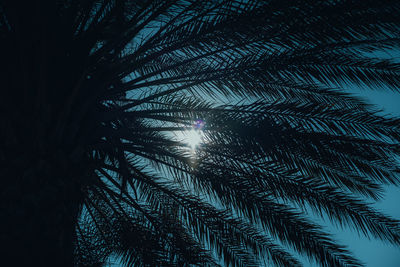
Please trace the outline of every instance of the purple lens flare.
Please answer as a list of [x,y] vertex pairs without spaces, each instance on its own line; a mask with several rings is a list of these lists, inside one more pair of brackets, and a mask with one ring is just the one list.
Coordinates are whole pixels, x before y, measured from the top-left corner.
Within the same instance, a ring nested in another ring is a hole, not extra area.
[[199,119],[195,121],[193,125],[193,128],[197,130],[201,130],[205,125],[205,122],[202,120]]

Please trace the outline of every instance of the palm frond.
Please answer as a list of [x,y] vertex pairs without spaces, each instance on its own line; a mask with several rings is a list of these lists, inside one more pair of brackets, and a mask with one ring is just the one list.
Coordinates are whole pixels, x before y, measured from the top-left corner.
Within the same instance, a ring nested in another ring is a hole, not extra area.
[[[46,238],[55,246],[20,249],[32,260],[43,266],[102,266],[112,257],[119,257],[127,266],[261,266],[265,264],[280,266],[301,266],[300,259],[288,251],[293,250],[323,266],[362,266],[361,262],[309,217],[307,211],[365,235],[400,246],[400,222],[372,208],[369,201],[382,198],[384,185],[399,185],[400,119],[382,115],[372,106],[346,92],[348,86],[357,85],[366,89],[387,88],[399,92],[400,66],[397,60],[378,57],[381,50],[399,49],[400,31],[400,4],[394,0],[326,1],[271,0],[267,1],[231,0],[202,1],[188,0],[142,0],[31,1],[21,8],[18,0],[0,2],[0,78],[5,89],[0,91],[0,118],[3,123],[0,135],[0,164],[4,178],[0,195],[7,218],[2,229],[17,229],[9,225],[20,225],[28,240],[41,235],[42,221],[61,221],[66,228],[59,233],[53,228]],[[203,143],[194,148],[176,136],[193,129],[202,134]],[[14,254],[16,230],[1,235],[14,244],[8,251]],[[32,203],[41,220],[36,222],[27,202]],[[11,220],[28,217],[27,227]],[[59,251],[45,259],[39,251]],[[24,265],[26,260],[13,257],[17,264]],[[57,255],[64,255],[67,262],[61,264]],[[203,123],[199,130],[193,126],[197,120]],[[67,239],[64,232],[72,229]]]

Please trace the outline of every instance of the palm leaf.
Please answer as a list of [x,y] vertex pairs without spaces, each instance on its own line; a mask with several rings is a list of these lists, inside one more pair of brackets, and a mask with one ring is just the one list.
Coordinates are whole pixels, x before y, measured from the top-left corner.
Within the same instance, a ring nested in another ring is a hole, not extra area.
[[[8,251],[14,261],[8,265],[26,265],[32,261],[45,266],[102,266],[112,257],[119,257],[127,266],[259,266],[265,264],[280,266],[301,266],[298,254],[291,255],[293,250],[323,266],[362,266],[361,262],[309,217],[308,210],[337,224],[395,245],[400,245],[400,222],[370,207],[371,201],[383,198],[383,184],[399,185],[400,119],[381,115],[375,108],[345,92],[348,86],[357,85],[367,89],[388,88],[398,92],[400,83],[400,65],[395,59],[384,59],[378,56],[381,51],[399,48],[400,4],[396,1],[276,1],[223,0],[213,1],[176,0],[167,1],[155,0],[132,1],[118,0],[29,1],[21,9],[19,1],[1,1],[0,6],[1,80],[5,89],[0,91],[0,118],[3,124],[0,134],[0,159],[3,185],[0,193],[5,215],[2,235],[10,245]],[[204,121],[203,142],[194,149],[175,135],[192,129],[196,120]],[[42,233],[42,225],[47,225],[46,242],[33,243]],[[55,226],[61,221],[64,228],[58,232]],[[22,252],[28,257],[15,257]]]

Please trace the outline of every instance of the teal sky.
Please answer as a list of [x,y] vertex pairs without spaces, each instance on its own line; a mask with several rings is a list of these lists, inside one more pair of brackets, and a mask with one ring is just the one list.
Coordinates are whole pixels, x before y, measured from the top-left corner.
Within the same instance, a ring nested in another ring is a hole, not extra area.
[[[329,232],[335,236],[335,238],[340,244],[347,245],[350,251],[368,267],[400,267],[400,248],[375,239],[370,240],[363,236],[359,236],[354,230],[348,229],[339,229],[328,223],[321,222],[326,225]],[[350,91],[355,95],[360,96],[369,103],[374,104],[379,108],[383,110],[382,114],[390,115],[400,117],[400,92],[392,92],[388,90],[375,90],[373,91],[354,88]],[[386,214],[396,219],[400,220],[400,187],[388,186],[384,199],[378,202],[375,207]],[[318,267],[315,263],[304,262],[304,267]]]
[[[348,246],[350,250],[354,253],[356,257],[363,261],[367,267],[400,267],[400,247],[396,247],[378,240],[370,240],[364,237],[360,237],[357,233],[348,229],[338,229],[330,225],[328,229],[333,234],[340,243]],[[400,91],[396,92],[391,91],[387,88],[374,90],[357,88],[353,87],[347,91],[357,96],[361,97],[367,102],[376,105],[377,108],[382,110],[381,115],[400,117]],[[386,214],[396,219],[400,220],[400,187],[388,186],[386,192],[384,199],[376,203],[375,207]],[[371,53],[370,57],[377,57],[391,59],[400,64],[400,52],[396,50],[388,50],[390,51],[377,52]],[[307,263],[304,267],[315,267],[318,265]]]
[[[323,225],[327,225],[327,229],[335,238],[340,244],[348,246],[349,250],[353,252],[356,258],[360,259],[368,267],[400,267],[400,248],[374,239],[370,240],[363,236],[359,236],[354,230],[348,229],[339,229],[328,223],[317,220]],[[377,109],[382,109],[381,115],[400,117],[400,92],[394,92],[387,89],[367,90],[354,87],[348,91],[355,95],[363,98],[367,102],[376,105]],[[384,199],[380,200],[375,206],[377,209],[394,218],[400,220],[400,187],[388,186]],[[374,54],[376,56],[395,59],[395,61],[400,62],[400,52],[393,52]],[[317,267],[318,265],[310,263],[303,259],[304,267]],[[107,266],[117,267],[122,266],[116,263],[111,264]]]
[[[378,241],[358,237],[355,233],[348,231],[338,231],[338,239],[349,245],[350,249],[355,253],[355,255],[365,262],[367,267],[400,267],[400,248]],[[383,110],[383,114],[390,114],[397,117],[400,117],[400,92],[392,92],[385,90],[374,91],[353,89],[353,92],[358,95],[364,97],[369,102],[375,104]],[[384,200],[377,203],[376,207],[395,218],[400,220],[400,187],[391,186],[387,188],[387,193]]]
[[[364,237],[359,236],[356,232],[349,229],[339,229],[331,225],[327,226],[328,231],[334,235],[337,241],[341,244],[347,245],[349,249],[353,252],[355,256],[365,263],[366,267],[400,267],[400,248],[374,239],[370,240]],[[386,90],[379,90],[375,91],[358,89],[355,88],[351,90],[355,95],[363,97],[368,102],[374,104],[379,108],[383,110],[382,114],[385,114],[400,117],[400,92],[393,92]],[[384,199],[380,201],[376,204],[376,208],[393,217],[400,220],[400,187],[389,186]],[[318,265],[307,262],[304,262],[304,267],[317,267]],[[107,266],[117,267],[122,266],[117,263],[111,264]],[[327,224],[322,222],[322,224]]]

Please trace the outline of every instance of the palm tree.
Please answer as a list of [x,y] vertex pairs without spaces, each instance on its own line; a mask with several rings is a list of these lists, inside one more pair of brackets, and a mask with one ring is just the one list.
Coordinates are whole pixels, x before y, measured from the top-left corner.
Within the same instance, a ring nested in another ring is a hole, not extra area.
[[[202,1],[190,0],[144,0],[140,1],[108,0],[28,1],[4,0],[0,2],[1,83],[0,104],[1,240],[6,246],[2,260],[10,266],[102,266],[110,256],[118,256],[129,266],[259,266],[265,264],[280,266],[301,266],[296,251],[324,266],[363,266],[358,260],[311,218],[310,211],[343,227],[349,227],[367,236],[400,246],[400,222],[372,208],[369,201],[381,199],[385,184],[398,185],[400,141],[400,120],[378,115],[373,107],[345,92],[347,86],[356,84],[369,90],[380,87],[398,90],[400,83],[400,65],[392,61],[380,58],[377,52],[389,49],[398,49],[400,42],[400,1],[361,1],[229,0]],[[192,132],[202,141],[197,145],[184,138]]]

